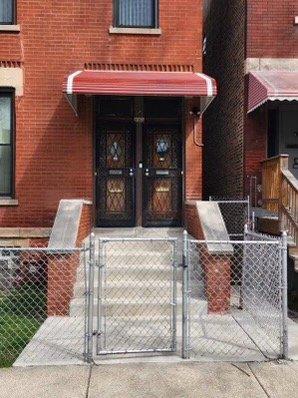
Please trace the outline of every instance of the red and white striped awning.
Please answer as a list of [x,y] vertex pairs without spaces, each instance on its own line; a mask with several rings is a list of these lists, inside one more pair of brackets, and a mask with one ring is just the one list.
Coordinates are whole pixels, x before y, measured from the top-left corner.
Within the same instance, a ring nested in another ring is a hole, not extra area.
[[258,72],[251,72],[248,76],[248,114],[268,101],[298,101],[298,71],[262,71]]
[[182,72],[159,72],[129,71],[104,71],[80,70],[69,75],[65,80],[63,86],[63,91],[68,95],[78,94],[97,95],[120,95],[143,96],[192,96],[209,97],[214,98],[217,93],[217,89],[215,80],[202,73]]

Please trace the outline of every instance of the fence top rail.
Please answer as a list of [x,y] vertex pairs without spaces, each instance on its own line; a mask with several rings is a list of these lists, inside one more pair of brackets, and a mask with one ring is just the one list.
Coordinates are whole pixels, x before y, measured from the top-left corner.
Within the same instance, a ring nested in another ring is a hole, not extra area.
[[268,234],[264,234],[257,232],[252,231],[248,231],[243,235],[246,237],[250,237],[248,236],[259,238],[260,240],[269,241],[281,241],[283,237],[270,235]]
[[50,248],[30,247],[14,247],[8,246],[6,247],[0,247],[0,254],[2,251],[19,252],[41,252],[51,254],[70,254],[76,252],[81,252],[88,251],[88,248],[83,248],[85,247],[79,248],[70,248],[66,249],[56,248]]
[[250,244],[261,244],[266,245],[270,244],[275,245],[280,245],[282,241],[278,240],[244,240],[246,241],[240,240],[220,240],[222,241],[216,240],[200,240],[192,239],[188,239],[186,240],[190,243],[205,244],[219,244],[217,245],[224,244],[231,244],[232,246],[235,244],[243,245]]
[[214,201],[218,203],[234,203],[232,204],[238,203],[242,203],[249,204],[250,200],[249,196],[245,198],[228,198],[212,196],[209,196],[209,201]]
[[164,237],[166,238],[144,237],[133,238],[131,237],[100,237],[98,241],[102,243],[113,242],[161,242],[169,242],[174,243],[178,241],[178,238]]
[[210,201],[214,201],[218,203],[224,203],[239,204],[237,203],[249,204],[249,200],[227,200],[219,199],[221,200],[214,199],[210,199]]

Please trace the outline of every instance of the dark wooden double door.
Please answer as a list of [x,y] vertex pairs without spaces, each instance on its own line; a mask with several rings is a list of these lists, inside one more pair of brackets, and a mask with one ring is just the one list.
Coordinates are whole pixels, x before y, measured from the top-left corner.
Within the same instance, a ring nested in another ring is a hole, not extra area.
[[[168,118],[159,118],[139,116],[130,118],[111,113],[109,117],[99,117],[97,121],[96,136],[96,184],[97,226],[126,227],[140,225],[145,227],[156,226],[179,226],[181,222],[182,194],[182,134],[179,120]],[[139,112],[135,111],[135,106],[132,106],[132,116]],[[157,101],[156,106],[162,106]]]

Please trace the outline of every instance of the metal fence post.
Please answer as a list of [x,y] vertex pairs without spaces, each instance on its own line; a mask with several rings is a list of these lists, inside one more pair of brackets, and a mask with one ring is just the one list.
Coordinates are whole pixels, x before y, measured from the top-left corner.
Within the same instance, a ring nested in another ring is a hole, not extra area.
[[282,335],[283,343],[282,356],[284,359],[288,359],[288,307],[287,284],[287,261],[288,257],[287,248],[287,232],[283,230],[282,235],[282,257],[281,255],[282,267],[282,323],[283,337]]
[[173,314],[173,325],[172,344],[172,348],[174,353],[177,349],[177,262],[177,241],[176,239],[173,243],[173,264],[172,262],[173,270],[173,282],[172,280],[173,286],[172,296]]
[[94,266],[95,266],[94,262],[95,258],[95,236],[93,232],[90,237],[90,246],[88,264],[87,270],[88,270],[87,274],[88,280],[87,290],[86,295],[87,293],[87,345],[86,360],[89,364],[93,359],[93,318],[94,296]]
[[189,310],[188,300],[189,300],[188,293],[189,295],[189,285],[188,252],[189,249],[188,244],[188,234],[186,230],[183,233],[183,272],[182,295],[182,359],[188,359],[189,357]]

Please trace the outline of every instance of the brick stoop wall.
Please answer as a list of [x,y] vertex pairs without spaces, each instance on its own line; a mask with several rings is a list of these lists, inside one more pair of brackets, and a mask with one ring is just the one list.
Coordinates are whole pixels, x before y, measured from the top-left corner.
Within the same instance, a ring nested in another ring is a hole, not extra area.
[[[48,275],[47,298],[47,310],[48,316],[65,316],[69,315],[69,310],[70,302],[73,297],[73,291],[76,280],[77,270],[82,260],[82,252],[78,251],[69,253],[62,248],[60,253],[50,253],[48,263]],[[79,222],[76,239],[76,247],[81,247],[85,238],[91,233],[92,223],[92,207],[91,203],[82,200],[82,207],[79,216]]]
[[[223,314],[228,312],[230,308],[231,288],[231,261],[227,254],[213,254],[209,252],[207,246],[200,245],[200,257],[202,258],[203,266],[206,278],[206,291],[208,307],[208,312],[211,313]],[[205,240],[207,239],[203,224],[201,221],[197,206],[197,201],[188,201],[185,206],[185,216],[186,226],[188,233],[198,240]]]

